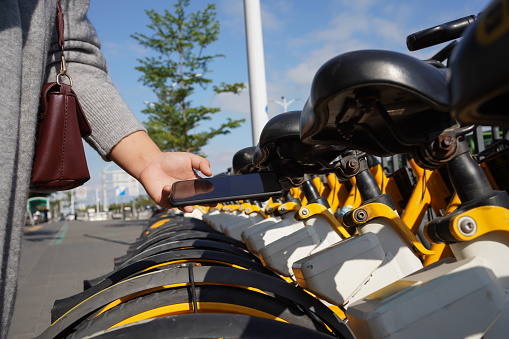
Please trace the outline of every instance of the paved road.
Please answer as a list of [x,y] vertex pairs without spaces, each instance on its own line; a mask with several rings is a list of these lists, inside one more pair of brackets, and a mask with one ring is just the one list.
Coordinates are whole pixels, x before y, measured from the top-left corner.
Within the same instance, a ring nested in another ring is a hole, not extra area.
[[78,221],[65,221],[46,224],[27,229],[23,242],[23,250],[19,276],[17,297],[14,315],[8,338],[17,339],[33,338],[43,332],[50,324],[50,311],[55,300],[70,296],[83,290],[83,280],[94,278],[107,273],[113,269],[113,259],[125,254],[129,244],[139,236],[143,227],[147,224],[147,220],[126,221],[117,220],[92,222]]

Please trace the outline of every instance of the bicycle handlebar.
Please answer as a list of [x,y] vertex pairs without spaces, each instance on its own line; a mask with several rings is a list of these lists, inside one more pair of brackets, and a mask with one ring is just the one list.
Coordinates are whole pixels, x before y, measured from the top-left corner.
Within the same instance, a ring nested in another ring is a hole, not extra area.
[[476,20],[476,15],[471,15],[463,18],[452,21],[430,28],[408,35],[406,40],[407,48],[411,51],[422,49],[455,39],[460,37],[466,28]]

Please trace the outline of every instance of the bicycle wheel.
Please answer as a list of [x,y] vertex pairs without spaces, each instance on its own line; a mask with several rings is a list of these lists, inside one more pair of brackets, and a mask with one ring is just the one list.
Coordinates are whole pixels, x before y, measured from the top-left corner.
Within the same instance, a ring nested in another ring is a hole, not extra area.
[[261,264],[258,258],[246,251],[232,245],[204,239],[189,239],[187,240],[163,242],[144,251],[124,261],[118,268],[122,268],[131,263],[153,255],[165,252],[174,251],[193,248],[193,249],[214,250],[220,251],[236,255],[256,262]]
[[342,320],[321,302],[301,289],[285,282],[280,279],[257,272],[224,267],[208,267],[180,268],[168,269],[145,274],[120,282],[95,294],[84,301],[78,304],[54,322],[38,338],[50,338],[61,337],[67,330],[71,329],[95,312],[113,301],[126,298],[131,300],[135,296],[173,287],[179,287],[190,284],[201,285],[223,285],[252,288],[268,293],[274,294],[298,304],[302,309],[317,317],[322,322],[338,337],[352,338],[351,332]]
[[263,266],[246,259],[222,252],[206,250],[182,250],[172,252],[162,253],[131,264],[117,271],[110,272],[106,275],[88,281],[90,287],[82,292],[64,299],[56,300],[51,311],[51,318],[53,322],[70,310],[71,308],[97,293],[98,293],[120,282],[139,275],[163,269],[167,266],[176,263],[199,263],[204,266],[222,266],[237,267],[256,271],[272,277],[277,277],[274,273]]
[[[196,286],[195,291],[189,286],[159,291],[132,299],[112,308],[99,311],[97,315],[92,316],[78,328],[71,338],[79,338],[91,335],[99,331],[157,317],[183,314],[204,313],[221,313],[242,314],[286,322],[324,333],[331,333],[323,324],[310,317],[295,305],[272,296],[242,288],[229,286],[205,285],[206,286]],[[194,301],[197,305],[194,310]]]
[[194,314],[190,315],[183,315],[158,318],[136,323],[107,331],[98,333],[89,338],[102,339],[124,338],[128,339],[145,337],[149,332],[151,337],[156,338],[167,338],[170,332],[172,338],[176,339],[185,338],[233,338],[256,339],[262,338],[267,339],[292,339],[297,338],[320,339],[329,339],[333,337],[300,326],[257,317],[235,314]]

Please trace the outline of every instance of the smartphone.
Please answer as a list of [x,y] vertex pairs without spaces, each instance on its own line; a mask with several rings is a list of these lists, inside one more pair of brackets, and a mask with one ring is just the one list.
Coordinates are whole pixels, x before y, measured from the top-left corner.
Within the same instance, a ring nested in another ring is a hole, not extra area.
[[284,192],[280,181],[274,172],[264,172],[239,175],[226,176],[180,181],[174,183],[169,198],[171,207],[178,207],[191,205],[210,204],[235,200],[256,199],[267,199],[271,197],[275,197],[282,196]]

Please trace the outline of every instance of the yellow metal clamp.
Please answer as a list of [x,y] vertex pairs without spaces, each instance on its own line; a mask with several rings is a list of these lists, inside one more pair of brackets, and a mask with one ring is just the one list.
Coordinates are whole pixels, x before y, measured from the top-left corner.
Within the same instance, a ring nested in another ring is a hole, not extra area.
[[320,215],[326,219],[329,223],[333,229],[337,233],[343,238],[347,238],[351,236],[350,235],[343,226],[334,216],[329,210],[329,209],[322,205],[317,203],[313,203],[301,208],[300,207],[297,218],[301,220],[305,220],[317,215]]
[[250,215],[248,214],[255,213],[261,214],[260,215],[264,218],[268,218],[268,215],[262,211],[262,210],[259,206],[255,205],[251,205],[247,207],[246,207],[245,211],[244,209],[245,214]]
[[265,210],[266,215],[267,214],[271,214],[279,208],[280,205],[281,207],[281,203],[279,202],[274,201],[273,198],[270,198]]
[[243,203],[238,207],[239,212],[240,211],[244,211],[251,206],[251,204],[247,202]]
[[304,192],[299,188],[301,187],[292,187],[290,190],[290,191],[295,198],[300,200],[302,205],[306,205],[307,203],[307,197],[306,199]]
[[278,213],[281,215],[288,213],[292,211],[296,211],[299,210],[300,206],[300,205],[294,202],[288,202],[283,204],[278,207]]
[[500,231],[509,232],[509,210],[505,208],[497,206],[481,206],[467,211],[456,216],[450,221],[449,228],[450,233],[459,241],[469,241],[490,232]]
[[376,218],[383,218],[388,219],[398,232],[411,242],[414,247],[414,251],[423,255],[431,255],[435,252],[426,249],[416,237],[402,221],[395,211],[385,204],[377,203],[369,203],[358,208],[352,212],[354,221],[359,224],[364,224]]

